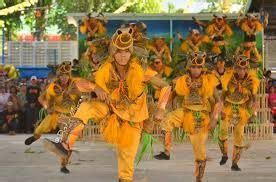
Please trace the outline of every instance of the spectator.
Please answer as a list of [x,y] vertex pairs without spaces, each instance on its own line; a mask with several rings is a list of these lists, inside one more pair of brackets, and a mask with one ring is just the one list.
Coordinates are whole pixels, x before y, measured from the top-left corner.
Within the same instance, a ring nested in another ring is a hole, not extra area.
[[26,97],[28,104],[31,100],[34,101],[38,102],[38,98],[40,94],[40,89],[37,83],[37,78],[36,76],[32,76],[31,79],[31,85],[27,87],[27,90]]
[[24,113],[24,118],[25,126],[24,130],[25,128],[26,133],[33,133],[34,128],[37,122],[39,113],[40,107],[39,108],[36,100],[30,100],[28,103]]
[[2,128],[2,126],[4,123],[4,119],[3,115],[6,105],[8,102],[9,97],[9,93],[6,92],[6,89],[4,85],[0,85],[0,128]]
[[27,88],[26,97],[27,103],[25,107],[24,115],[25,127],[25,131],[28,133],[32,133],[34,129],[34,125],[35,125],[37,121],[40,108],[41,107],[38,101],[38,98],[40,94],[41,89],[39,87],[37,83],[37,78],[36,76],[32,76],[31,79],[31,85],[28,87]]
[[4,110],[4,113],[3,113],[5,125],[7,126],[7,130],[10,136],[11,135],[15,135],[16,133],[17,126],[18,122],[18,117],[17,112],[14,108],[14,106],[13,102],[9,101],[7,104],[7,108],[5,112]]
[[18,90],[16,86],[12,85],[11,87],[10,85],[10,88],[9,92],[10,90],[10,95],[9,99],[13,104],[14,110],[16,111],[20,111],[21,109],[21,105],[22,107],[20,99],[18,96]]
[[[20,100],[22,106],[26,106],[25,105],[27,102],[26,98],[27,88],[26,83],[21,83],[20,86],[20,90],[18,94],[18,96]],[[25,107],[22,107],[22,111],[23,109]]]

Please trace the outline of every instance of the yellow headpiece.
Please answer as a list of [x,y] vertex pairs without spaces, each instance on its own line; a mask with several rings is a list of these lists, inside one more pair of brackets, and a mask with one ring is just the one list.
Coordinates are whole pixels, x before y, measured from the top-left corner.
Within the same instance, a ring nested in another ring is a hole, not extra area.
[[67,74],[71,75],[72,67],[72,63],[69,61],[66,61],[62,62],[58,67],[56,72],[58,74],[56,75]]
[[187,68],[190,68],[192,66],[202,66],[202,68],[205,64],[206,54],[205,52],[192,52],[189,56],[187,64]]
[[234,57],[235,65],[237,67],[244,68],[248,68],[249,66],[249,58],[244,55],[238,55]]
[[117,30],[112,37],[110,48],[110,50],[113,55],[117,50],[126,50],[128,49],[132,51],[133,47],[133,36],[132,38],[133,29],[131,28],[121,28]]

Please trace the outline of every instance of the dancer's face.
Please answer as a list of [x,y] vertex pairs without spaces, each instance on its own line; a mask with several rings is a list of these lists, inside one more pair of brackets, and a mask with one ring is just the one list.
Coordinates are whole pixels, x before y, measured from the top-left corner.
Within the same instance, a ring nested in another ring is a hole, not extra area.
[[200,66],[191,66],[190,69],[190,73],[192,78],[197,78],[201,75],[202,69],[202,67]]
[[61,74],[59,77],[62,85],[64,85],[68,83],[70,78],[71,77],[67,74]]
[[236,67],[236,72],[238,76],[239,79],[244,79],[247,73],[247,68],[243,68],[239,67],[237,69]]
[[128,64],[129,60],[130,60],[131,54],[129,51],[130,50],[118,50],[115,54],[114,56],[116,63],[122,66],[124,66]]
[[158,70],[161,70],[163,66],[163,64],[162,59],[158,58],[156,58],[153,63],[154,68]]

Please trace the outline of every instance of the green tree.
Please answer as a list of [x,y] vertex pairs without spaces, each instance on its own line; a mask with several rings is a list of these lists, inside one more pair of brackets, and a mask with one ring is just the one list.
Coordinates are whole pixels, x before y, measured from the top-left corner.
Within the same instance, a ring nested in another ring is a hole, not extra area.
[[[9,14],[5,16],[0,16],[0,19],[4,21],[5,30],[5,36],[7,40],[11,40],[15,35],[14,32],[18,29],[22,27],[22,23],[20,19],[21,14],[22,13],[18,11],[11,14]],[[1,8],[5,8],[13,6],[24,1],[25,0],[8,0],[4,1],[1,1],[1,5],[3,5],[3,7]]]

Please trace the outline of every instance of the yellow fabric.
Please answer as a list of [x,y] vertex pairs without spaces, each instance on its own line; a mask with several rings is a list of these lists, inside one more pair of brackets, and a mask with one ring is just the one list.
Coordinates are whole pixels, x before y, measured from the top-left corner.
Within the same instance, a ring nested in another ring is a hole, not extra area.
[[191,52],[194,51],[196,52],[201,51],[201,46],[205,43],[209,43],[210,41],[209,37],[204,35],[202,36],[201,36],[199,40],[197,41],[199,42],[194,43],[194,45],[195,47],[190,46],[189,43],[190,42],[192,42],[191,38],[192,39],[189,35],[187,38],[181,45],[180,50],[185,53]]
[[[195,119],[192,111],[181,108],[180,108],[168,113],[165,117],[165,119],[161,122],[161,126],[165,131],[170,132],[174,129],[172,128],[183,128],[187,133],[192,134],[196,133],[195,128]],[[205,132],[208,132],[209,122],[210,122],[209,115],[204,112],[200,112],[201,117],[202,121],[202,127],[203,128],[199,129]]]
[[222,52],[219,46],[217,45],[213,45],[212,50],[212,52],[216,54],[217,55],[218,55]]
[[69,149],[72,149],[76,141],[80,136],[81,135],[84,128],[84,124],[81,124],[79,125],[75,128],[74,128],[72,132],[68,135],[67,142]]
[[194,156],[195,160],[206,160],[206,142],[208,138],[208,132],[199,132],[199,133],[191,135],[189,135],[190,141],[192,145],[193,149]]
[[[218,79],[212,74],[205,74],[201,76],[202,80],[202,86],[199,91],[199,93],[202,97],[203,99],[203,103],[202,107],[205,108],[207,107],[208,103],[208,99],[213,96],[214,90],[215,88],[219,83]],[[190,89],[187,84],[187,80],[189,79],[189,75],[186,75],[182,76],[176,80],[176,84],[175,88],[177,95],[182,96],[184,96],[184,101],[183,105],[187,106],[185,102],[186,98],[188,97],[190,93]]]
[[[216,27],[217,26],[213,23],[211,24],[206,28],[206,32],[208,35],[212,35],[216,33],[217,32]],[[231,27],[227,24],[223,25],[225,26],[225,30],[224,30],[222,35],[231,36],[233,33]]]
[[[49,106],[47,107],[50,107],[55,111],[62,113],[70,113],[72,107],[74,107],[77,103],[79,99],[79,97],[77,93],[76,92],[76,86],[75,84],[77,80],[80,80],[77,78],[71,78],[70,81],[69,85],[63,92],[60,86],[56,82],[56,81],[49,84],[45,93],[45,103],[48,103]],[[69,94],[65,94],[65,92],[69,92]]]
[[102,134],[106,142],[112,144],[116,145],[118,144],[118,140],[119,134],[120,124],[116,115],[117,114],[112,114],[107,120],[104,127],[103,125],[101,128],[101,130]]
[[[239,121],[234,127],[234,145],[242,147],[243,145],[244,126],[246,125],[250,116],[246,108],[240,107],[239,108],[238,112],[239,114],[240,119]],[[228,104],[229,105],[224,106],[223,111],[221,112],[225,113],[225,119],[221,122],[220,131],[220,137],[219,135],[220,140],[227,140],[228,138],[228,131],[231,121],[231,120],[233,117],[233,115],[232,106]]]
[[[130,126],[129,122],[123,122],[121,127],[120,130],[121,136],[120,134],[119,141],[120,141],[117,148],[118,169],[118,173],[119,179],[129,180],[133,180],[134,167],[134,163],[137,151],[139,146],[141,135],[141,131],[142,129],[139,123],[135,123],[134,126]],[[126,147],[124,142],[126,138],[128,141],[128,146]]]
[[165,59],[165,62],[170,63],[172,61],[171,58],[171,53],[169,47],[166,45],[162,45],[164,46],[160,49],[165,51],[161,52],[157,51],[156,47],[152,45],[148,45],[147,47],[149,51],[149,52],[153,52],[156,56],[163,56],[161,57]]
[[34,135],[36,138],[40,138],[40,137],[43,133],[47,133],[51,131],[56,130],[58,123],[59,114],[55,112],[53,113],[48,115],[43,119],[39,125],[35,130]]
[[[242,30],[248,34],[251,32],[252,28],[250,28],[247,21],[246,20],[242,22],[240,26]],[[263,30],[263,26],[257,19],[256,21],[255,19],[254,24],[255,27],[253,32],[254,34],[259,32]]]
[[[129,64],[128,73],[126,77],[126,81],[122,84],[126,84],[127,88],[121,85],[120,81],[116,75],[113,67],[112,62],[108,61],[97,71],[96,76],[96,84],[104,90],[110,95],[112,102],[112,110],[117,116],[126,121],[138,122],[142,122],[144,120],[148,118],[148,113],[146,99],[146,95],[144,92],[145,87],[144,82],[144,73],[143,69],[139,63],[137,58],[132,58]],[[112,88],[111,84],[118,83],[118,85],[116,88]],[[128,101],[124,100],[126,95]]]
[[[250,84],[250,87],[246,88],[242,88],[242,92],[245,94],[250,94],[255,95],[257,94],[260,82],[260,80],[258,79],[255,71],[249,71],[248,75],[247,80]],[[229,88],[229,84],[234,74],[234,70],[232,70],[230,71],[225,73],[221,78],[221,80],[223,91],[234,92],[235,90],[235,88]]]
[[78,109],[74,116],[75,117],[81,119],[84,124],[88,124],[87,123],[89,119],[93,119],[94,122],[99,122],[107,117],[109,113],[109,108],[107,105],[107,104],[97,101],[88,101],[90,102],[85,102],[81,103],[81,104]]

